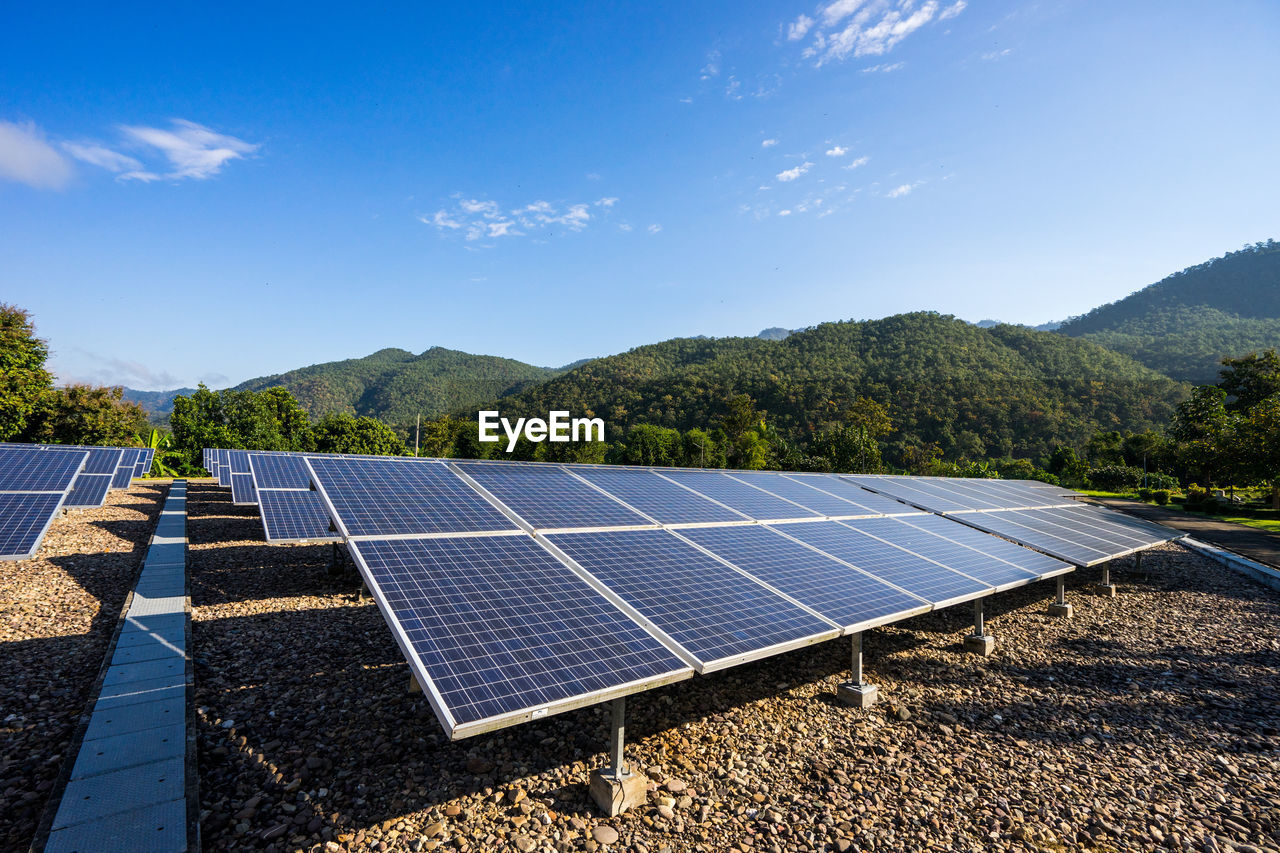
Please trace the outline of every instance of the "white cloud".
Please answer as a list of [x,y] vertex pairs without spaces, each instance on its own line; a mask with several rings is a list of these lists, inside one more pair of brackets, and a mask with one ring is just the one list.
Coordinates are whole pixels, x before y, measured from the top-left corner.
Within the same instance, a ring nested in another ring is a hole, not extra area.
[[720,74],[720,60],[721,56],[719,50],[713,50],[708,53],[706,64],[701,68],[701,79],[705,81]]
[[623,232],[630,232],[633,230],[633,226],[627,223],[619,224],[618,229]]
[[802,14],[788,27],[787,36],[788,40],[793,41],[797,41],[804,38],[808,33],[814,24],[814,20],[806,15]]
[[779,142],[779,140],[775,138],[770,138],[762,141],[761,145],[765,148],[776,146]]
[[[802,14],[788,29],[788,38],[796,42],[808,37],[809,41],[802,53],[803,58],[813,59],[818,66],[834,61],[841,61],[849,57],[881,56],[889,52],[903,40],[930,22],[954,18],[965,9],[965,0],[960,0],[941,10],[938,0],[925,0],[917,5],[918,0],[834,0],[817,8],[817,22]],[[877,66],[876,70],[895,70],[892,66]]]
[[792,212],[790,209],[782,209],[784,210],[779,210],[777,215],[781,217],[790,216]]
[[143,164],[138,160],[95,143],[85,143],[63,142],[60,147],[77,159],[89,164],[117,173],[124,172],[138,172],[143,171]]
[[860,69],[861,73],[890,73],[899,70],[905,66],[905,62],[897,62],[888,64],[882,63]]
[[655,223],[648,226],[646,230],[651,234],[655,234],[660,233],[663,229],[663,225]]
[[14,123],[0,121],[0,179],[22,183],[37,189],[60,189],[66,186],[73,174],[72,166],[46,139],[43,132],[32,122]]
[[1012,51],[1007,48],[1002,50],[985,53],[981,55],[981,59],[985,61],[991,61],[999,59],[1009,55]]
[[152,171],[132,170],[121,175],[122,179],[154,180],[158,178],[204,180],[217,175],[225,164],[232,160],[241,159],[257,150],[259,146],[234,137],[216,132],[202,125],[183,119],[173,119],[170,130],[140,126],[124,126],[120,128],[128,140],[137,145],[147,147],[160,154],[168,161],[168,170],[162,174]]
[[862,156],[852,161],[842,168],[852,170],[867,164],[869,161],[869,156]]
[[799,165],[790,169],[781,172],[776,175],[776,179],[782,182],[788,182],[793,181],[805,174],[815,165],[810,161],[806,161]]
[[837,145],[829,149],[825,152],[826,156],[833,157],[838,157],[842,156],[848,152],[848,148]]
[[614,197],[603,197],[593,202],[585,202],[562,205],[543,200],[536,200],[519,207],[507,210],[496,200],[466,197],[455,193],[453,206],[417,216],[419,221],[442,232],[460,231],[467,242],[525,236],[537,231],[541,235],[557,226],[574,232],[584,230],[597,215],[607,216],[620,199]]
[[741,87],[741,81],[731,75],[725,90],[725,95],[732,100],[742,100]]
[[153,369],[139,362],[104,356],[78,347],[72,347],[76,362],[94,365],[91,369],[71,372],[57,369],[57,378],[62,384],[76,383],[112,386],[119,385],[141,390],[167,390],[179,387],[184,384],[180,378],[162,369]]
[[892,199],[904,197],[912,192],[912,191],[926,182],[922,180],[918,180],[913,183],[900,185],[892,189],[885,193],[885,197]]

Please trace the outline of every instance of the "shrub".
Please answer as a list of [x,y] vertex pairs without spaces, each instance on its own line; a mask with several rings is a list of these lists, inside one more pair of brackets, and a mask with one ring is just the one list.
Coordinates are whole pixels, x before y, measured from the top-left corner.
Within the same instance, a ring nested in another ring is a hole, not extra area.
[[1153,490],[1149,488],[1143,487],[1138,489],[1138,496],[1141,501],[1150,501],[1152,498],[1152,494]]
[[1210,494],[1208,490],[1200,487],[1194,483],[1187,487],[1184,505],[1188,507],[1200,507],[1206,504],[1210,499]]
[[1156,489],[1166,489],[1172,491],[1177,489],[1179,484],[1177,478],[1168,474],[1157,472],[1151,472],[1146,475],[1146,483],[1149,488]]
[[1123,491],[1135,489],[1142,483],[1143,473],[1141,469],[1132,466],[1114,465],[1105,465],[1091,469],[1088,477],[1095,487],[1106,490],[1117,491]]
[[1157,505],[1164,506],[1169,504],[1171,496],[1171,491],[1168,489],[1157,489],[1151,491],[1151,496]]

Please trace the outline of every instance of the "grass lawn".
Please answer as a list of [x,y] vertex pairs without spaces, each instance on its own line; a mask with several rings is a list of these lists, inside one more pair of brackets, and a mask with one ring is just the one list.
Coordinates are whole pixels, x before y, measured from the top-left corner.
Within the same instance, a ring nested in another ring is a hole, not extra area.
[[1246,510],[1242,508],[1230,510],[1227,514],[1212,514],[1194,510],[1183,510],[1191,514],[1239,524],[1263,530],[1272,533],[1280,533],[1280,512],[1269,509],[1257,509],[1251,508]]

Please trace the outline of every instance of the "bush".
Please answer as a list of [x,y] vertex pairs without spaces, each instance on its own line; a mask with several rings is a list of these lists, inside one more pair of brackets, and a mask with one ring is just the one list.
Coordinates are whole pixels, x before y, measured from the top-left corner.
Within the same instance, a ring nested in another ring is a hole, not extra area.
[[1118,465],[1105,465],[1091,469],[1088,478],[1096,488],[1113,491],[1126,491],[1135,489],[1141,485],[1144,471],[1137,467]]
[[1171,491],[1168,489],[1157,489],[1155,490],[1151,490],[1151,496],[1157,505],[1164,506],[1169,504],[1171,496]]
[[1195,484],[1191,484],[1186,491],[1185,506],[1190,508],[1203,507],[1210,499],[1210,494],[1208,490],[1200,487]]
[[1152,499],[1153,490],[1149,488],[1143,487],[1138,489],[1138,495],[1139,499],[1145,502]]
[[1179,484],[1177,478],[1171,475],[1158,472],[1151,472],[1146,475],[1146,483],[1149,488],[1156,489],[1164,489],[1172,491],[1176,490]]

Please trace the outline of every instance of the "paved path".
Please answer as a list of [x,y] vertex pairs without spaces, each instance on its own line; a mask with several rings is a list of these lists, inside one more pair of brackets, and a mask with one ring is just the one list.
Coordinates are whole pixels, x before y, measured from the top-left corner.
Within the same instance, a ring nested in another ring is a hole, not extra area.
[[1234,523],[1194,515],[1170,508],[1119,498],[1090,498],[1109,508],[1122,511],[1190,533],[1196,539],[1214,544],[1266,565],[1280,568],[1280,535]]
[[192,755],[187,720],[190,662],[187,650],[189,603],[186,588],[186,482],[177,479],[171,486],[79,751],[51,828],[44,853],[181,853],[189,849],[188,768]]

